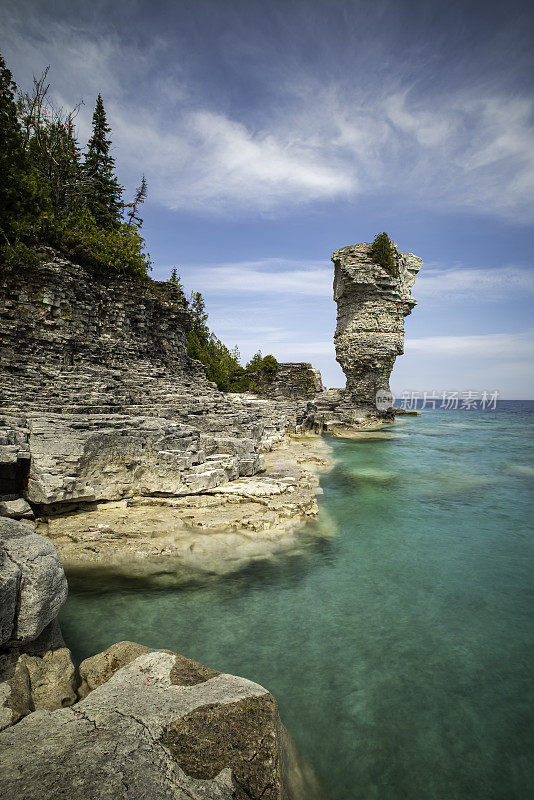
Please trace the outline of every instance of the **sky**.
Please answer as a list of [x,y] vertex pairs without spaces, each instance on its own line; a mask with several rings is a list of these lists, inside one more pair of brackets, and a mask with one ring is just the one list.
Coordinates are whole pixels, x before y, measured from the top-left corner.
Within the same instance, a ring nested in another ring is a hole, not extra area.
[[416,253],[425,263],[411,292],[419,303],[406,321],[405,354],[397,359],[391,381],[393,392],[499,391],[503,398],[534,398],[533,239],[534,201],[534,8],[530,2],[460,0],[297,0],[55,1],[3,0],[0,9],[0,49],[21,90],[48,65],[52,99],[67,109],[84,100],[77,119],[80,142],[87,142],[96,95],[101,92],[112,131],[113,153],[128,200],[144,172],[150,189],[142,216],[155,279],[166,279],[176,265],[187,293],[198,289],[206,299],[210,328],[231,348],[237,343],[244,362],[259,349],[286,361],[310,361],[321,370],[326,386],[345,385],[333,347],[336,310],[332,297],[332,251],[387,231],[402,251]]

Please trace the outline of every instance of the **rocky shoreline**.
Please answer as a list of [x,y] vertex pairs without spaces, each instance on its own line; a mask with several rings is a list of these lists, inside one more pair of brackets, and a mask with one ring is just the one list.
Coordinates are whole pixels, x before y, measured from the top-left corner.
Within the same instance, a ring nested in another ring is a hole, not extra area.
[[75,666],[61,636],[56,617],[67,595],[66,577],[53,545],[37,533],[29,523],[0,518],[0,572],[2,576],[0,618],[0,796],[31,800],[125,798],[145,799],[186,798],[193,800],[283,800],[321,800],[323,793],[310,767],[303,761],[280,720],[275,699],[266,689],[248,680],[220,672],[167,650],[155,650],[130,642],[121,642]]
[[55,546],[66,570],[96,566],[138,573],[164,569],[168,574],[221,574],[241,568],[251,561],[268,558],[276,552],[297,546],[297,530],[318,514],[319,473],[330,470],[333,464],[331,447],[320,437],[311,434],[303,436],[287,436],[270,452],[265,455],[265,472],[235,479],[194,495],[178,496],[136,496],[119,501],[80,505],[76,511],[35,520],[37,531],[47,537]]
[[335,352],[347,376],[347,390],[324,390],[319,372],[306,362],[281,365],[261,397],[225,394],[207,379],[201,364],[188,357],[186,341],[191,319],[183,293],[172,283],[95,276],[50,250],[33,272],[3,276],[0,316],[4,334],[0,355],[0,673],[0,797],[17,796],[23,800],[90,799],[318,800],[323,796],[313,772],[302,762],[279,718],[275,699],[261,685],[199,665],[177,654],[123,642],[75,667],[56,620],[68,590],[64,570],[110,570],[128,575],[156,575],[170,582],[227,574],[253,562],[302,549],[302,529],[320,538],[333,535],[328,525],[304,526],[318,516],[319,473],[333,467],[332,449],[321,433],[353,438],[388,435],[381,426],[394,420],[393,409],[377,409],[376,390],[388,391],[391,368],[403,345],[403,318],[416,305],[409,291],[422,262],[413,255],[396,252],[397,278],[372,261],[369,242],[335,251],[335,289],[338,311]]

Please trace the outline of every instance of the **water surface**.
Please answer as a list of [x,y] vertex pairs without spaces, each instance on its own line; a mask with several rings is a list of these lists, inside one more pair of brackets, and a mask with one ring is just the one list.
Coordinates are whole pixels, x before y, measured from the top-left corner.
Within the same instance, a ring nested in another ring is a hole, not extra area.
[[528,800],[534,796],[533,744],[533,537],[534,427],[533,404],[500,402],[498,412],[425,411],[423,417],[402,419],[388,438],[332,442],[338,464],[322,481],[321,516],[336,523],[337,535],[326,541],[304,534],[302,553],[255,564],[233,576],[157,591],[139,582],[135,591],[114,580],[96,581],[94,574],[72,576],[70,597],[60,617],[65,639],[79,660],[123,639],[172,649],[210,665],[257,681],[276,694],[285,723],[322,778],[332,800]]

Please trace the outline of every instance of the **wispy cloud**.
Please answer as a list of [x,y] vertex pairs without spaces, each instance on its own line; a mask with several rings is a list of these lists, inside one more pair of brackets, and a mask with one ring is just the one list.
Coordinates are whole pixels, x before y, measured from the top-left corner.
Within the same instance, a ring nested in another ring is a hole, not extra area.
[[528,398],[533,396],[534,386],[532,364],[534,356],[534,331],[524,331],[519,333],[500,333],[481,335],[421,337],[408,339],[405,343],[405,356],[397,360],[392,376],[393,391],[399,396],[404,391],[438,391],[472,391],[497,390],[503,398]]
[[[202,285],[209,286],[211,292],[253,294],[284,294],[332,299],[333,265],[328,261],[307,261],[295,259],[268,258],[261,260],[205,265],[185,265],[183,272],[187,279],[192,277]],[[499,302],[509,298],[534,294],[534,270],[525,266],[505,265],[501,267],[485,268],[460,265],[449,267],[428,263],[419,274],[412,291],[419,301],[432,301],[436,299],[441,303],[446,299],[458,302],[476,300],[478,304],[489,302]]]
[[254,294],[286,294],[294,296],[302,295],[314,297],[332,297],[333,267],[330,262],[318,261],[314,262],[277,258],[255,261],[246,261],[203,266],[186,265],[182,271],[187,280],[192,276],[199,285],[209,286],[210,292]]
[[534,358],[534,331],[527,331],[518,333],[497,333],[478,335],[454,336],[444,336],[413,338],[408,338],[405,344],[406,352],[428,353],[437,359],[448,356],[458,359],[464,359],[471,356],[482,358],[498,359],[507,358],[514,361]]
[[445,298],[453,298],[457,301],[476,299],[478,303],[502,301],[506,297],[517,295],[529,295],[534,294],[534,271],[525,267],[509,265],[491,269],[460,266],[450,268],[428,265],[419,273],[413,292],[421,300],[438,298],[442,303]]
[[[150,184],[151,198],[166,207],[212,213],[276,213],[295,204],[354,199],[376,193],[400,196],[411,205],[423,204],[441,208],[460,208],[521,221],[534,217],[534,149],[533,102],[531,96],[505,92],[499,83],[444,85],[422,91],[405,63],[390,64],[387,76],[374,77],[372,71],[359,74],[370,48],[346,65],[346,74],[320,74],[320,69],[300,67],[283,75],[277,62],[262,48],[246,50],[259,104],[222,102],[217,95],[217,75],[203,82],[188,62],[185,45],[162,30],[144,48],[135,37],[44,17],[45,12],[8,2],[3,17],[5,48],[27,82],[30,70],[49,63],[57,97],[70,105],[84,93],[89,106],[79,120],[84,131],[96,91],[104,92],[122,172],[127,182],[143,168]],[[317,58],[325,58],[325,51],[332,41],[317,49]],[[245,44],[241,39],[236,51],[242,53]]]

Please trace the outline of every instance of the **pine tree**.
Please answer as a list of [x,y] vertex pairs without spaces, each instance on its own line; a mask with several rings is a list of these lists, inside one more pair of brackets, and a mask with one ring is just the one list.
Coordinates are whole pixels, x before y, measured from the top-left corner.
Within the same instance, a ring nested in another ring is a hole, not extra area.
[[386,232],[382,232],[375,237],[372,244],[371,255],[373,262],[380,265],[393,277],[398,277],[398,270],[395,251],[394,244]]
[[11,72],[7,67],[4,60],[0,54],[0,219],[0,230],[2,239],[0,246],[9,245],[18,219],[28,199],[28,193],[25,189],[25,176],[28,166],[23,144],[22,132],[19,123],[15,98],[16,87],[13,81]]
[[98,226],[105,229],[116,228],[120,225],[120,217],[122,209],[122,188],[119,184],[115,175],[115,165],[114,160],[110,153],[111,140],[109,136],[111,130],[107,123],[106,114],[100,93],[97,99],[92,122],[92,135],[89,141],[83,169],[85,186],[84,191],[87,206]]
[[136,190],[133,202],[125,205],[125,208],[129,209],[127,220],[128,225],[132,227],[135,226],[140,229],[142,227],[143,221],[139,216],[138,212],[138,208],[145,200],[147,196],[148,185],[144,174],[143,173],[141,184]]

